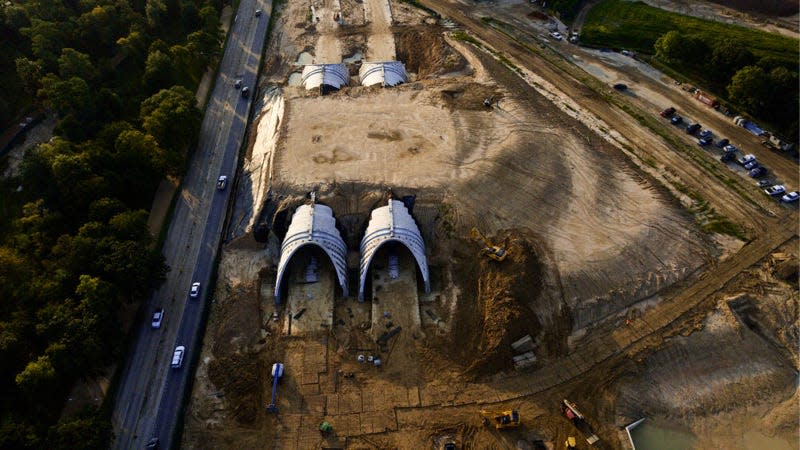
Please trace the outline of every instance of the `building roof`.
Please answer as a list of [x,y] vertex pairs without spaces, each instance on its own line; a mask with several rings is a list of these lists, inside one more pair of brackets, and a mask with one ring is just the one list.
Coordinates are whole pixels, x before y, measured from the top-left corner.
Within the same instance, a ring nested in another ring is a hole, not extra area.
[[307,90],[318,88],[323,85],[332,87],[338,89],[348,84],[349,80],[349,72],[345,64],[313,64],[304,66],[302,73],[302,82]]
[[276,303],[280,303],[280,291],[284,274],[290,260],[295,253],[301,248],[308,245],[313,245],[322,249],[329,257],[335,269],[339,283],[345,296],[348,296],[347,279],[347,266],[346,262],[347,248],[340,234],[335,225],[335,220],[330,207],[318,204],[309,204],[298,207],[293,216],[287,232],[282,244],[274,294]]
[[361,256],[360,269],[359,300],[363,300],[366,278],[372,260],[380,247],[388,242],[399,242],[409,249],[413,255],[422,275],[426,292],[430,291],[429,271],[425,254],[425,245],[415,221],[402,202],[390,199],[387,206],[381,207],[372,211],[369,223],[364,237],[360,246]]
[[398,61],[387,61],[383,62],[364,62],[361,67],[359,73],[359,79],[362,85],[369,86],[380,84],[383,86],[394,86],[408,81],[407,74],[403,63]]

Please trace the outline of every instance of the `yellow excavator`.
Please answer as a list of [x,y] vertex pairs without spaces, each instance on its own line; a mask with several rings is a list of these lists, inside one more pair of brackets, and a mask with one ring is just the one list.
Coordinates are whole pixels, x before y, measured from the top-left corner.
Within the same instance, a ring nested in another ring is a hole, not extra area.
[[471,231],[471,235],[472,239],[483,244],[484,246],[480,253],[496,261],[502,261],[506,258],[508,253],[506,247],[495,245],[488,240],[477,228],[473,227]]
[[512,428],[516,428],[520,426],[520,416],[518,410],[495,411],[481,410],[480,414],[485,425],[494,424],[495,428],[499,430]]

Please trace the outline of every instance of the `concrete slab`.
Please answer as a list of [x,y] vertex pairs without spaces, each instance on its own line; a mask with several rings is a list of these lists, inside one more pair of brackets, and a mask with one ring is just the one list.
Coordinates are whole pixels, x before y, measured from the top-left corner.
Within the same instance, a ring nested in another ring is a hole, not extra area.
[[[321,252],[305,251],[304,247],[292,258],[289,264],[289,274],[283,279],[287,286],[287,292],[284,311],[282,329],[285,335],[300,336],[330,328],[333,322],[335,279],[335,273],[327,256]],[[315,260],[317,277],[315,282],[307,282],[307,269],[312,262],[312,256]]]

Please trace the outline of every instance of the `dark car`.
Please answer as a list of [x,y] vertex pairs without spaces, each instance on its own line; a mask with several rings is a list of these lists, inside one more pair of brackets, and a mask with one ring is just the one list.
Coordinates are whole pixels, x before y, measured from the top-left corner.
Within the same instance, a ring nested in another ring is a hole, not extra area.
[[697,123],[690,124],[692,125],[687,126],[685,130],[687,134],[695,134],[696,132],[702,128],[701,124]]
[[704,147],[709,145],[712,143],[713,139],[709,137],[705,137],[698,140],[698,145],[701,145],[699,146]]
[[249,87],[243,87],[241,91],[241,96],[244,98],[249,98]]
[[753,178],[760,178],[765,176],[768,174],[768,170],[764,167],[763,166],[759,166],[749,171],[749,176]]
[[677,115],[671,118],[670,121],[673,125],[679,125],[683,123],[683,120],[681,116]]
[[772,180],[764,179],[759,181],[758,180],[757,186],[760,188],[764,188],[772,186],[773,184]]
[[676,111],[677,110],[673,107],[670,107],[664,110],[660,113],[661,117],[669,117],[673,115]]
[[729,140],[725,138],[720,140],[715,144],[716,147],[721,148],[722,148],[729,144]]
[[628,86],[622,83],[617,83],[613,85],[614,90],[623,91],[627,90]]
[[736,158],[736,154],[732,152],[725,152],[720,158],[721,161],[724,162],[734,161]]

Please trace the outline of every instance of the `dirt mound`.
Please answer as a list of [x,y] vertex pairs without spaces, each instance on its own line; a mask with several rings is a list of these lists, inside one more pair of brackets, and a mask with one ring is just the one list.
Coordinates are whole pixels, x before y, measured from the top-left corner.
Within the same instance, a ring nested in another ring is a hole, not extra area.
[[498,102],[502,99],[502,95],[495,87],[477,83],[452,83],[442,88],[440,92],[441,97],[445,105],[452,110],[486,110],[487,106],[484,104],[484,100],[494,96],[494,101]]
[[717,3],[729,8],[732,8],[743,12],[764,14],[770,16],[776,16],[781,17],[790,16],[796,14],[800,11],[800,7],[797,1],[791,0],[710,0],[714,3]]
[[429,26],[407,28],[395,34],[395,41],[397,58],[404,63],[407,71],[417,74],[417,80],[430,76],[459,70],[466,66],[466,61],[464,57],[453,49],[445,40],[439,28]]
[[253,424],[259,412],[258,407],[264,404],[262,396],[262,375],[265,369],[259,356],[252,353],[248,354],[233,354],[212,360],[209,364],[208,373],[210,379],[215,386],[224,392],[229,401],[230,408],[229,413],[232,418],[241,424]]

